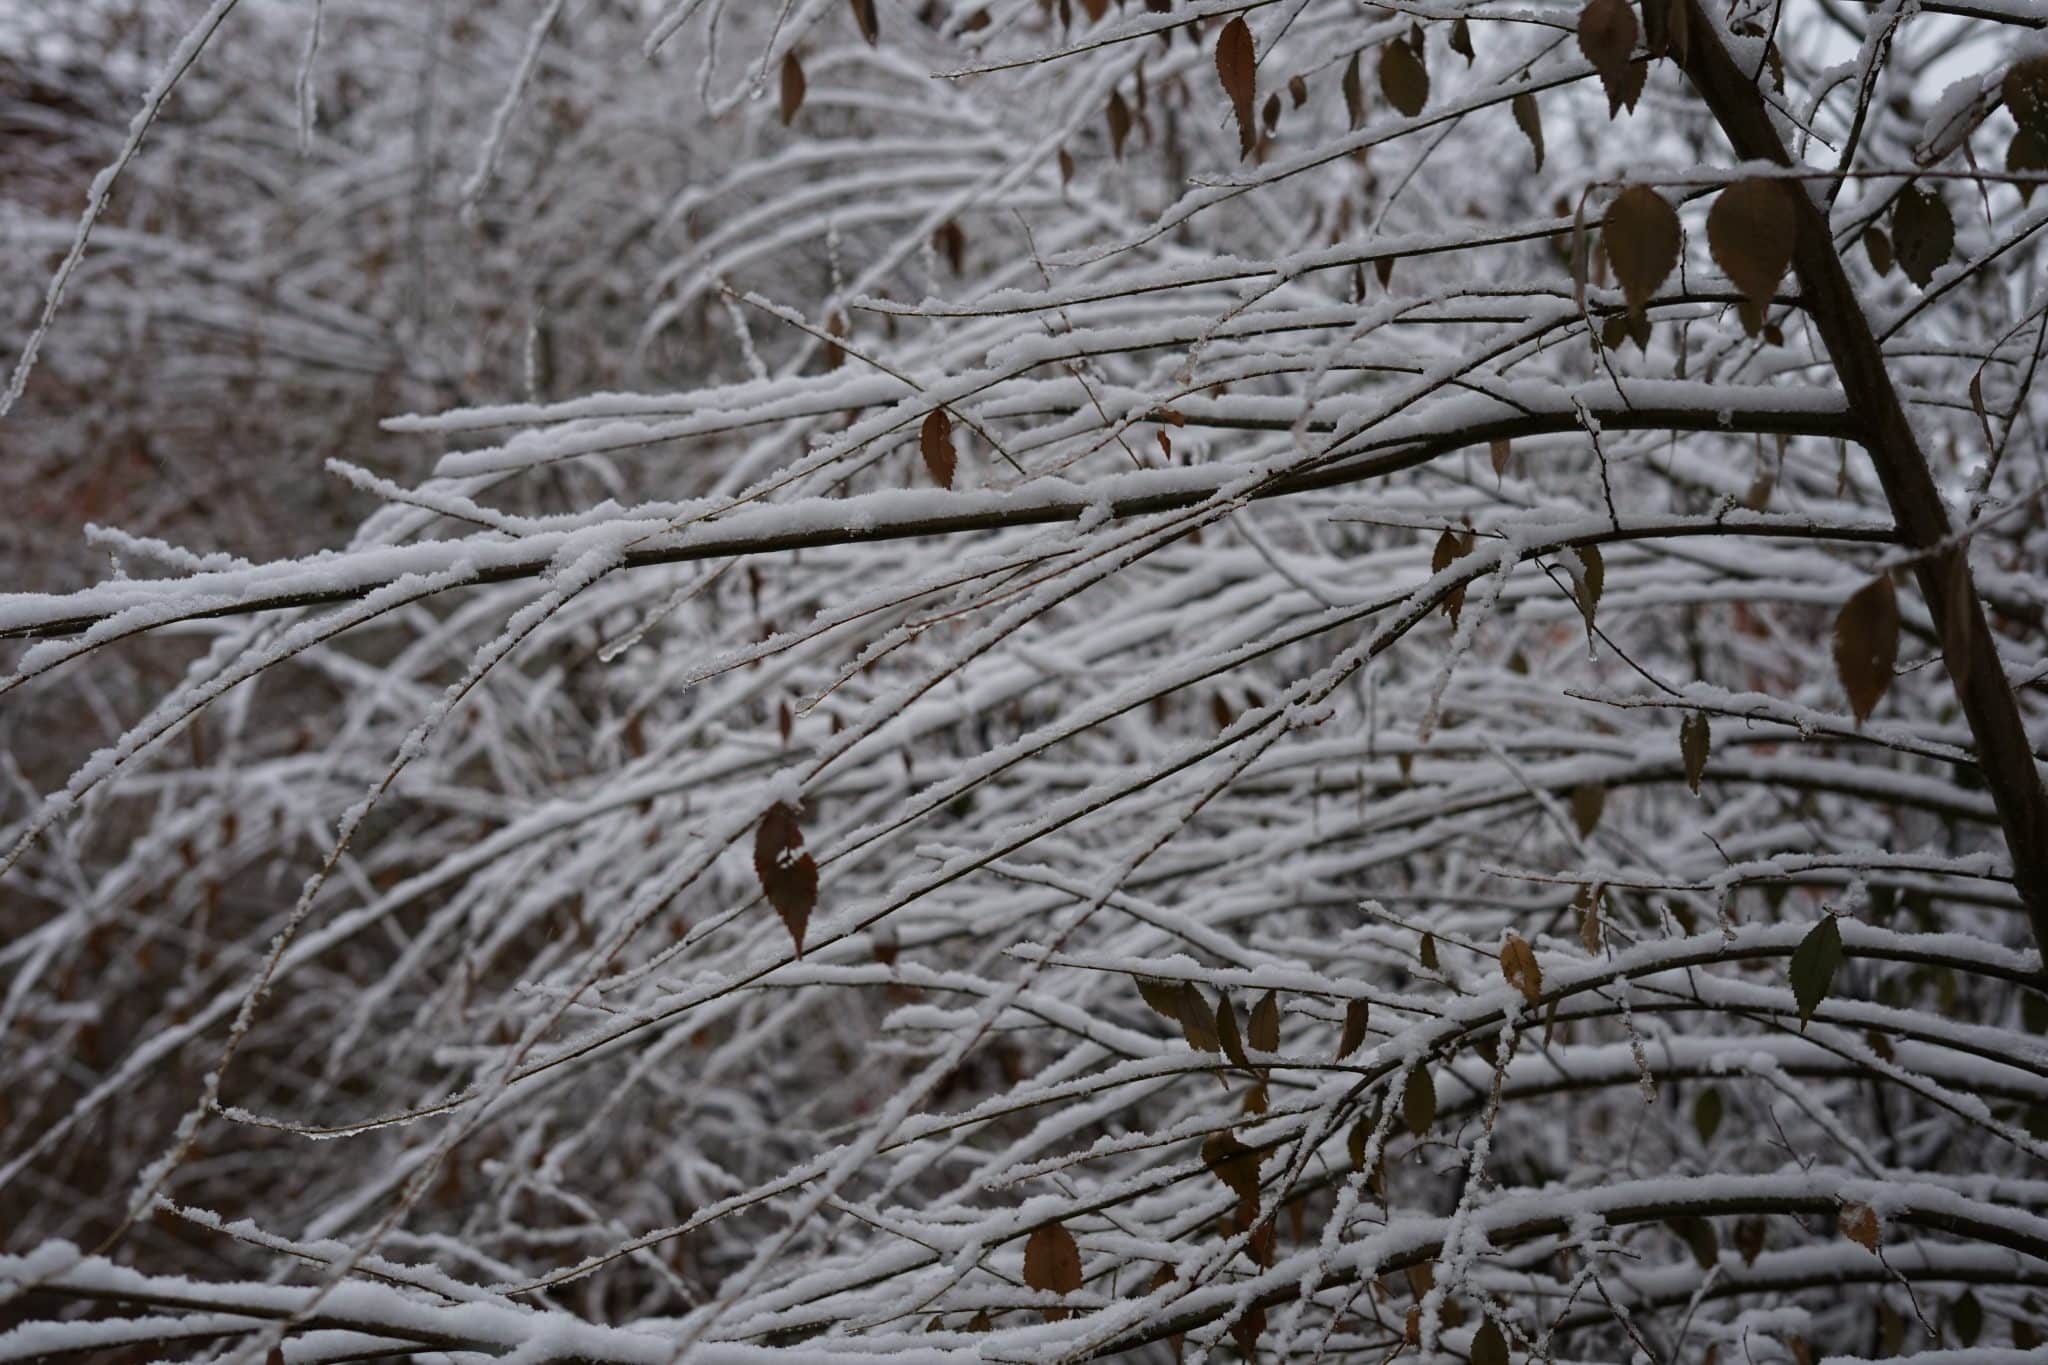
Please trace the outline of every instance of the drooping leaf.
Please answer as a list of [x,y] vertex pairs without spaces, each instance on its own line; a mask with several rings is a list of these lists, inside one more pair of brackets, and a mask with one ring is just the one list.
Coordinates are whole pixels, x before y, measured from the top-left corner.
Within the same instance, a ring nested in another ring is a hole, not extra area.
[[1839,924],[1833,914],[1823,917],[1804,937],[1792,956],[1790,966],[1790,981],[1797,1005],[1802,1031],[1818,1006],[1827,996],[1843,957]]
[[1421,938],[1418,955],[1421,965],[1428,971],[1437,972],[1441,970],[1434,934],[1425,932]]
[[1212,1053],[1221,1053],[1221,1044],[1215,1015],[1197,987],[1190,983],[1181,983],[1178,1016],[1185,1040],[1196,1050]]
[[1382,94],[1403,116],[1414,117],[1426,106],[1430,90],[1430,82],[1424,55],[1407,42],[1392,41],[1381,45],[1378,63],[1378,75]]
[[[1433,550],[1431,569],[1433,574],[1441,573],[1471,550],[1471,540],[1468,535],[1446,528],[1441,534]],[[1443,609],[1455,625],[1459,619],[1465,599],[1466,585],[1461,583],[1447,590],[1443,603]]]
[[943,409],[934,409],[924,420],[920,433],[920,452],[933,481],[942,488],[949,489],[953,486],[957,462],[950,418]]
[[1579,48],[1597,72],[1609,99],[1610,119],[1624,106],[1632,111],[1644,86],[1646,70],[1630,61],[1641,29],[1627,0],[1588,0],[1578,20],[1577,31]]
[[1603,237],[1615,277],[1622,287],[1631,313],[1639,317],[1645,304],[1677,266],[1683,241],[1679,217],[1665,198],[1647,186],[1635,185],[1625,188],[1609,205],[1603,223]]
[[1529,1003],[1536,1003],[1542,995],[1542,976],[1541,969],[1530,944],[1520,936],[1509,933],[1498,957],[1506,981],[1523,995]]
[[1512,444],[1508,438],[1494,438],[1490,443],[1489,449],[1490,461],[1493,470],[1498,478],[1503,477],[1512,457]]
[[806,91],[806,79],[800,61],[793,51],[786,54],[782,63],[780,75],[780,117],[784,126],[790,125],[803,103]]
[[1472,44],[1468,21],[1463,17],[1459,17],[1452,25],[1448,42],[1450,50],[1464,57],[1470,66],[1476,55]]
[[1365,115],[1364,93],[1360,70],[1360,55],[1354,51],[1347,63],[1341,81],[1341,89],[1347,112],[1348,128],[1354,130],[1362,123]]
[[1894,205],[1891,236],[1897,262],[1911,280],[1924,290],[1936,272],[1952,258],[1955,241],[1954,221],[1945,200],[1936,192],[1924,191],[1916,184],[1905,187]]
[[1736,1226],[1734,1242],[1746,1266],[1752,1265],[1765,1247],[1768,1233],[1768,1225],[1762,1217],[1753,1216],[1740,1219]]
[[1839,1213],[1838,1226],[1845,1237],[1873,1254],[1878,1254],[1882,1231],[1881,1217],[1869,1204],[1853,1202],[1844,1204]]
[[2020,128],[2048,139],[2048,56],[2037,56],[2013,63],[2001,84],[2001,94],[2008,111]]
[[1139,976],[1134,978],[1144,1003],[1158,1014],[1178,1025],[1180,1018],[1180,983]]
[[1254,110],[1256,99],[1256,57],[1252,35],[1243,17],[1234,17],[1222,28],[1215,49],[1215,64],[1223,88],[1231,104],[1239,132],[1240,156],[1248,156],[1257,139]]
[[1724,1103],[1718,1088],[1708,1087],[1700,1092],[1694,1101],[1692,1116],[1695,1128],[1702,1142],[1710,1142],[1721,1123],[1724,1113]]
[[1718,1237],[1710,1219],[1695,1215],[1681,1215],[1667,1220],[1667,1226],[1684,1241],[1698,1265],[1703,1269],[1711,1269],[1719,1259]]
[[794,941],[797,954],[801,956],[806,928],[817,899],[818,873],[814,858],[806,852],[795,809],[779,802],[766,813],[757,828],[754,850],[754,866],[763,892],[784,923]]
[[1888,574],[1881,573],[1849,599],[1837,617],[1833,633],[1833,658],[1858,726],[1870,715],[1891,685],[1898,647],[1900,623],[1896,594]]
[[1973,1291],[1967,1288],[1950,1308],[1949,1321],[1955,1332],[1957,1341],[1965,1348],[1974,1346],[1982,1331],[1983,1321],[1982,1308]]
[[1601,945],[1601,896],[1593,886],[1581,886],[1573,901],[1580,914],[1580,936],[1582,944],[1590,955],[1598,955]]
[[849,0],[856,25],[862,37],[868,45],[874,46],[878,43],[879,31],[875,0]]
[[[1266,1325],[1266,1315],[1263,1307],[1255,1303],[1230,1320],[1229,1331],[1234,1342],[1246,1360],[1258,1360],[1258,1343]],[[1271,1257],[1260,1258],[1261,1264],[1265,1264]]]
[[[1029,1288],[1064,1296],[1076,1292],[1082,1285],[1082,1262],[1078,1246],[1070,1233],[1058,1222],[1037,1228],[1027,1239],[1024,1256],[1024,1277]],[[1048,1319],[1064,1318],[1068,1311],[1062,1308],[1045,1309]]]
[[1692,793],[1698,795],[1711,748],[1711,733],[1709,720],[1704,712],[1694,711],[1687,713],[1681,723],[1680,736],[1681,756],[1687,783]]
[[1644,43],[1653,61],[1670,56],[1683,63],[1689,50],[1689,10],[1682,0],[1642,0]]
[[1126,140],[1132,125],[1132,119],[1129,109],[1120,92],[1112,90],[1105,109],[1105,117],[1110,137],[1113,157],[1120,160]]
[[1227,991],[1220,994],[1214,1014],[1216,1032],[1222,1053],[1232,1064],[1248,1072],[1253,1069],[1248,1059],[1232,1001]]
[[1511,102],[1511,111],[1517,125],[1528,141],[1533,151],[1536,170],[1541,171],[1545,158],[1545,145],[1540,108],[1534,95],[1526,91],[1516,95]]
[[[2008,146],[2005,163],[2007,172],[2016,177],[2037,177],[2048,172],[2048,134],[2029,128],[2022,128],[2016,132]],[[2038,185],[2026,179],[2018,179],[2014,185],[2021,198],[2023,206],[2028,206]]]
[[1776,179],[1747,179],[1721,189],[1709,213],[1707,223],[1710,253],[1732,284],[1759,310],[1768,305],[1791,262],[1795,246],[1798,218],[1789,187]]
[[1509,1365],[1510,1358],[1507,1343],[1501,1329],[1493,1319],[1488,1318],[1474,1334],[1468,1350],[1469,1365]]
[[1890,237],[1881,229],[1874,226],[1865,231],[1862,239],[1869,262],[1879,276],[1889,275],[1895,263]]
[[1576,548],[1576,568],[1573,576],[1576,602],[1582,614],[1590,639],[1594,626],[1598,606],[1604,587],[1604,557],[1596,544]]
[[1259,1169],[1263,1155],[1259,1150],[1241,1142],[1229,1131],[1211,1134],[1202,1144],[1201,1155],[1205,1164],[1214,1175],[1237,1195],[1241,1201],[1256,1203],[1259,1193]]
[[1572,791],[1570,801],[1574,825],[1581,838],[1589,837],[1601,820],[1607,797],[1607,790],[1604,784],[1586,781],[1575,786]]
[[1347,1005],[1337,1057],[1339,1061],[1357,1051],[1367,1038],[1370,1016],[1370,1002],[1365,1000],[1352,1000]]
[[1279,1051],[1280,1015],[1276,992],[1268,991],[1255,1005],[1250,1015],[1247,1038],[1252,1049],[1269,1054]]
[[1437,1098],[1431,1073],[1427,1065],[1417,1065],[1411,1069],[1403,1092],[1402,1103],[1403,1122],[1411,1134],[1420,1137],[1429,1130],[1437,1110]]

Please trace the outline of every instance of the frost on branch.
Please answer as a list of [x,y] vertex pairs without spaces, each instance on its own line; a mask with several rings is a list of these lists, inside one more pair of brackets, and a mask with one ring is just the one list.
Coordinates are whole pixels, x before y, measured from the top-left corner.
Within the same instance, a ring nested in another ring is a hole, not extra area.
[[2031,6],[1579,0],[1549,10],[1123,0],[370,6],[327,0],[169,26],[64,6],[0,36],[0,289],[19,406],[4,419],[9,591],[0,596],[0,1359],[775,1361],[1876,1359],[1929,1347],[1988,1362],[2037,1352],[2048,1282],[2044,584],[2041,41]]

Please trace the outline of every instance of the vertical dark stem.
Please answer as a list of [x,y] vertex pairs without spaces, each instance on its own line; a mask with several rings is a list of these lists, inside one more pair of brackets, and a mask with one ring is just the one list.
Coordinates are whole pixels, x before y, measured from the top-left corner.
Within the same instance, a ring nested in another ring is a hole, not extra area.
[[[1793,263],[1803,298],[1829,353],[1905,544],[1925,552],[1914,563],[1914,575],[1942,642],[1949,679],[1972,734],[1981,770],[2002,824],[2018,889],[2038,946],[2048,952],[2048,800],[2013,691],[2006,678],[1963,551],[1943,547],[1953,532],[1946,509],[1889,374],[1886,361],[1836,248],[1828,220],[1802,185],[1793,188],[1799,223]],[[1792,164],[1756,84],[1736,65],[1699,0],[1681,0],[1691,11],[1683,69],[1708,106],[1739,159]]]

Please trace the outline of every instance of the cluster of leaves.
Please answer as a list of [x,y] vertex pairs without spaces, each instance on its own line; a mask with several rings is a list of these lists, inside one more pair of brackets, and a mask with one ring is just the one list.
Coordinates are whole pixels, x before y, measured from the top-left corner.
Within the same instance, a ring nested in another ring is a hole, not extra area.
[[[99,705],[114,730],[75,770],[0,807],[8,896],[0,1123],[0,1360],[89,1346],[327,1362],[380,1353],[601,1360],[1159,1358],[1796,1360],[2034,1346],[2048,1282],[2048,997],[2041,993],[2044,553],[2042,67],[2038,18],[2016,3],[1663,0],[1365,7],[1333,0],[886,0],[592,4],[441,13],[447,64],[497,73],[465,113],[392,89],[342,181],[394,192],[435,137],[454,140],[464,188],[397,219],[425,276],[501,250],[508,279],[576,304],[572,375],[425,395],[339,470],[379,504],[336,552],[252,563],[103,530],[128,572],[78,592],[0,596],[0,631],[23,638],[0,698],[69,698],[122,650],[174,650],[167,682]],[[329,38],[242,69],[387,86],[372,19],[325,0]],[[393,339],[405,366],[466,339],[455,309]],[[564,144],[534,131],[547,88],[598,133]],[[696,90],[619,72],[698,57]],[[49,364],[90,313],[53,309]],[[83,260],[134,246],[103,225]],[[191,69],[230,64],[228,27]]]

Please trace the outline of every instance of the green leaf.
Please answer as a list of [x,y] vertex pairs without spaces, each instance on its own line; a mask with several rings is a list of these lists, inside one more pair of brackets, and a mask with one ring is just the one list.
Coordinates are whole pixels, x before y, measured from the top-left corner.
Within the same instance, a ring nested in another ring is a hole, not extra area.
[[1836,918],[1831,913],[1819,921],[1802,940],[1793,954],[1790,965],[1791,986],[1797,1003],[1802,1030],[1818,1006],[1828,995],[1836,973],[1843,959],[1840,931]]

